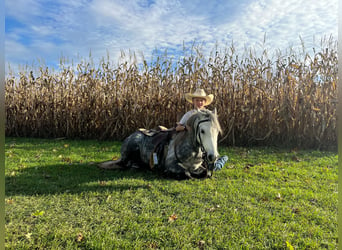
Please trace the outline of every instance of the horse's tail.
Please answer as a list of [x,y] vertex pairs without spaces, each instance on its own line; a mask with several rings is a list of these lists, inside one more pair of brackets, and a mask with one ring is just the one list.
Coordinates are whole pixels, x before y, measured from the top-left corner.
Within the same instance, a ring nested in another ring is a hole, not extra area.
[[102,169],[113,170],[118,169],[122,169],[122,165],[119,163],[121,163],[121,159],[120,159],[113,161],[113,160],[102,162],[97,164],[98,167]]

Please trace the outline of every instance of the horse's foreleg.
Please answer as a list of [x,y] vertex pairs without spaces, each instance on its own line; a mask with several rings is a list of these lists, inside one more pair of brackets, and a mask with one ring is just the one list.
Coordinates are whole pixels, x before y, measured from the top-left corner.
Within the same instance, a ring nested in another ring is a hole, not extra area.
[[176,164],[181,167],[183,170],[186,177],[190,179],[194,179],[191,174],[189,170],[181,163]]
[[191,175],[191,173],[187,170],[184,172],[187,178],[188,177],[190,179],[194,179]]

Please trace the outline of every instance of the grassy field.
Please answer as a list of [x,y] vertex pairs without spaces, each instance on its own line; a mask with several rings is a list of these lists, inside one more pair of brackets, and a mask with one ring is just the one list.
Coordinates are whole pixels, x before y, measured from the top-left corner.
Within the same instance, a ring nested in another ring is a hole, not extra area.
[[59,140],[6,138],[6,171],[5,175],[6,187],[6,249],[337,249],[337,168],[338,158],[336,152],[305,151],[293,149],[261,148],[228,148],[220,147],[220,153],[229,155],[229,160],[223,170],[216,172],[211,179],[178,181],[162,178],[151,172],[142,172],[137,170],[119,171],[109,171],[99,170],[94,163],[118,157],[121,143],[117,142],[89,140]]

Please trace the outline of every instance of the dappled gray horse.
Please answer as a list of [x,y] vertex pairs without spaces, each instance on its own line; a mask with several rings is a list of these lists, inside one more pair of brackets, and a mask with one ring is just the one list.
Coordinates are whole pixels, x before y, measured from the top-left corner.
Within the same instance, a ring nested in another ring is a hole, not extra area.
[[182,178],[201,178],[211,176],[212,174],[214,163],[218,156],[217,144],[218,134],[222,131],[215,112],[206,110],[197,112],[188,119],[186,126],[186,130],[179,132],[161,131],[154,135],[147,135],[138,130],[124,140],[121,150],[121,158],[116,161],[109,161],[101,163],[97,166],[104,169],[114,169],[134,167],[139,168],[146,167],[163,173],[171,177],[179,179]]

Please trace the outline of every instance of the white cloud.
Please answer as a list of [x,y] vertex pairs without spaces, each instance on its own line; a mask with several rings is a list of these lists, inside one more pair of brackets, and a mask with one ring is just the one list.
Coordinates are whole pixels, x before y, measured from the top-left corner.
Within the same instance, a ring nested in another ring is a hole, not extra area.
[[262,42],[265,34],[267,35],[266,46],[271,49],[285,49],[292,45],[300,44],[300,35],[310,49],[314,35],[318,41],[321,36],[333,34],[337,40],[337,0],[329,1],[323,1],[291,0],[287,1],[269,0],[220,1],[162,0],[151,1],[143,0],[136,1],[130,0],[95,0],[91,1],[65,0],[54,1],[44,0],[21,0],[11,1],[7,0],[6,5],[6,15],[22,23],[23,27],[12,28],[6,35],[6,60],[12,64],[29,62],[38,58],[42,58],[48,63],[57,64],[61,54],[72,59],[78,56],[87,57],[91,49],[94,59],[105,57],[108,50],[112,60],[116,61],[122,50],[126,51],[130,50],[138,53],[143,52],[147,59],[155,48],[163,49],[167,48],[172,51],[181,50],[183,42],[188,45],[195,41],[205,44],[204,49],[212,50],[216,42],[223,46],[231,43],[232,39],[237,47],[254,46]]
[[6,16],[16,17],[15,18],[20,21],[29,21],[32,16],[39,15],[41,12],[41,8],[40,3],[34,0],[14,0],[16,1],[7,0],[5,1]]
[[[337,13],[331,10],[336,9],[337,1],[329,1],[329,4],[321,1],[313,1],[297,0],[287,1],[269,0],[267,1],[252,1],[240,14],[232,23],[223,23],[218,30],[230,30],[234,41],[238,41],[238,44],[244,43],[249,46],[253,46],[258,43],[262,42],[265,32],[267,37],[266,43],[270,49],[285,49],[292,45],[295,46],[300,46],[300,36],[305,40],[306,44],[312,46],[313,36],[320,36],[333,34],[337,35]],[[328,18],[325,16],[331,16]]]

